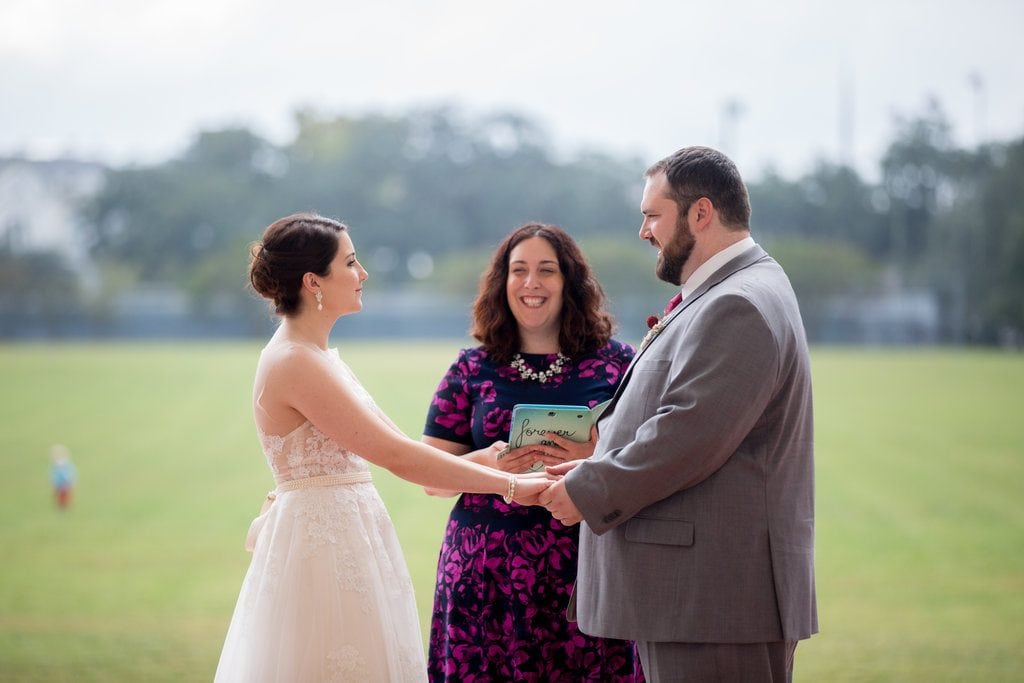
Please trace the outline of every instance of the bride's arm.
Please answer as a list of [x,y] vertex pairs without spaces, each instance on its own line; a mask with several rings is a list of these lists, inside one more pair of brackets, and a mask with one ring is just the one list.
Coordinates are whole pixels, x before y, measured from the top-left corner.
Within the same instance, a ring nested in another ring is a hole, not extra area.
[[[502,441],[498,441],[487,447],[476,450],[471,450],[471,446],[461,443],[424,435],[421,440],[428,445],[460,457],[466,461],[474,462],[494,468],[497,454],[504,450],[507,444]],[[395,431],[404,436],[408,436],[377,405],[374,411],[376,415]],[[429,495],[443,497],[453,497],[458,495],[462,492],[426,487],[425,492]],[[354,380],[358,381],[351,369],[347,368]]]
[[[424,435],[421,440],[427,444],[458,456],[465,460],[493,467],[496,456],[505,446],[504,442],[496,442],[488,447],[472,451],[470,445],[439,438]],[[443,497],[451,497],[461,493],[457,491],[428,487],[423,488],[428,495]]]
[[[268,373],[266,392],[276,393],[285,402],[342,447],[410,482],[438,489],[507,495],[510,485],[509,475],[410,439],[394,429],[373,411],[346,381],[338,370],[326,356],[304,347],[295,347],[273,360],[274,366]],[[522,502],[532,503],[543,487],[532,481],[524,480],[515,497]]]
[[383,410],[377,407],[375,414],[387,425],[397,433],[406,436],[403,430],[396,425],[383,411]]

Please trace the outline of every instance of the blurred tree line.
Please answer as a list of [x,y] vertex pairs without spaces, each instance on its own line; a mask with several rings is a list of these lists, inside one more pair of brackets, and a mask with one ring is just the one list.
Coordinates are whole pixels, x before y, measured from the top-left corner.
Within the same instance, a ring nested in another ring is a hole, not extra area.
[[[280,147],[241,127],[201,132],[180,156],[156,165],[111,169],[104,187],[81,208],[91,251],[102,271],[105,295],[138,284],[172,285],[188,292],[196,315],[267,317],[245,288],[246,247],[270,221],[293,211],[313,210],[349,223],[357,250],[372,276],[367,287],[446,293],[469,301],[493,246],[512,228],[529,220],[561,224],[581,241],[614,305],[634,313],[619,318],[622,326],[637,327],[673,290],[653,277],[653,250],[636,237],[643,170],[650,161],[587,152],[570,159],[557,159],[544,132],[531,119],[508,113],[469,118],[456,109],[440,108],[395,115],[333,116],[305,110],[297,113],[295,138]],[[912,291],[926,291],[938,305],[938,342],[993,344],[1022,335],[1024,318],[1024,138],[968,150],[956,147],[942,109],[934,102],[920,115],[899,121],[880,166],[880,182],[868,182],[848,167],[822,162],[798,179],[787,179],[770,170],[750,184],[754,236],[785,266],[796,288],[812,339],[827,339],[829,321],[839,309]],[[4,278],[14,277],[8,248],[0,244]],[[56,280],[67,293],[68,281]]]

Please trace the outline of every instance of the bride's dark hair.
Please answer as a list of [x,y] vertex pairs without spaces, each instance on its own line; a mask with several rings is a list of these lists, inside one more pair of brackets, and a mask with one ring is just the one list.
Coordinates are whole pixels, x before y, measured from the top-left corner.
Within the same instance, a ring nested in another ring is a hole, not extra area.
[[308,272],[323,276],[328,275],[331,263],[337,254],[339,234],[348,229],[341,222],[312,213],[297,213],[277,220],[266,228],[260,241],[252,244],[250,250],[249,278],[253,290],[273,303],[275,312],[279,315],[289,317],[298,313],[301,301],[300,296],[303,275]]

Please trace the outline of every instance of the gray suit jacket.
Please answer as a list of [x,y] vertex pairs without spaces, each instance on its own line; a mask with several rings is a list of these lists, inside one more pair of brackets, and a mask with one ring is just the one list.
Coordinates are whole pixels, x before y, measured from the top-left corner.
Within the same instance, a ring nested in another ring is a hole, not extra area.
[[817,631],[814,567],[814,511],[811,376],[805,335],[795,296],[783,269],[756,245],[726,264],[671,313],[663,330],[633,361],[601,421],[595,453],[566,476],[567,491],[585,518],[581,531],[578,577],[569,612],[586,634],[645,641],[743,643],[804,639]]

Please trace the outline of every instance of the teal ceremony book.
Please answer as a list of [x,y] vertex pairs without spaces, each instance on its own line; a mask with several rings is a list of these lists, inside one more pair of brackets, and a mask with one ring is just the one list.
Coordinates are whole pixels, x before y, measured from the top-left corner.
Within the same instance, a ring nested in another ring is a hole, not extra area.
[[[517,404],[513,409],[507,449],[498,455],[499,460],[511,449],[534,444],[555,445],[545,437],[547,433],[553,433],[576,442],[585,442],[590,440],[591,428],[610,403],[610,399],[591,408],[584,406],[571,405]],[[537,461],[528,471],[538,471],[543,469],[543,463]]]

